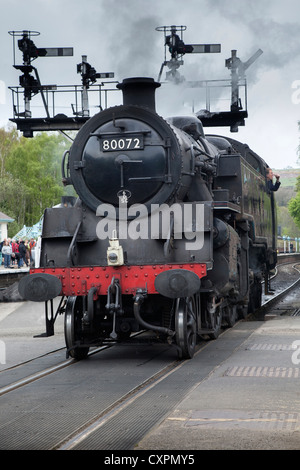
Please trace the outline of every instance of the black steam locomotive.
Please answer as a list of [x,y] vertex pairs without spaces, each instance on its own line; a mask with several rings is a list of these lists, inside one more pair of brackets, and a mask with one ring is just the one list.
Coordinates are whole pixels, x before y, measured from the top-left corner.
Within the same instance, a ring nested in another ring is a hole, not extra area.
[[[20,282],[19,291],[28,300],[47,302],[60,295],[62,300],[57,313],[65,313],[65,336],[68,353],[79,360],[86,357],[90,347],[108,341],[128,341],[133,331],[150,330],[161,340],[177,346],[181,358],[193,358],[198,335],[217,338],[223,325],[231,326],[261,304],[261,281],[276,264],[275,212],[273,198],[266,185],[266,163],[246,145],[230,138],[204,134],[201,121],[193,116],[164,119],[155,112],[155,90],[160,84],[149,78],[131,78],[117,85],[123,92],[123,105],[109,108],[92,117],[80,130],[63,162],[63,182],[74,186],[79,198],[65,198],[60,206],[45,210],[41,243],[40,265]],[[47,334],[53,334],[54,316],[46,311]]]

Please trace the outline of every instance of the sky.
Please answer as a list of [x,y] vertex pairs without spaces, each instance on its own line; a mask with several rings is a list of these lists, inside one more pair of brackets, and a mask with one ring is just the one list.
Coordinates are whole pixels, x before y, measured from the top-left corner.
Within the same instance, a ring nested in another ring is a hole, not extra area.
[[[80,63],[82,55],[87,55],[88,61],[99,72],[114,72],[116,80],[121,82],[124,78],[138,76],[153,77],[156,81],[164,56],[164,34],[155,30],[156,26],[185,25],[184,39],[185,44],[221,43],[221,54],[185,54],[183,58],[184,64],[178,71],[188,81],[230,79],[230,72],[225,66],[225,60],[230,57],[232,50],[237,50],[237,55],[244,63],[260,48],[264,53],[246,70],[247,84],[247,104],[248,116],[244,127],[239,127],[238,133],[231,133],[228,128],[206,128],[205,132],[228,136],[246,143],[273,168],[299,167],[297,152],[300,134],[298,123],[300,117],[300,0],[201,0],[66,0],[0,0],[1,13],[0,22],[0,127],[7,126],[12,115],[12,102],[9,87],[19,85],[19,72],[13,68],[13,41],[8,31],[34,30],[41,33],[33,39],[37,47],[74,47],[74,57],[56,58],[38,58],[33,64],[38,70],[42,84],[80,85],[80,76],[76,71],[76,64]],[[156,93],[156,110],[163,117],[184,113],[189,114],[205,107],[200,90],[195,88],[193,99],[181,88],[171,91],[163,85]],[[16,64],[22,64],[22,53],[16,49]],[[121,95],[114,94],[116,100],[121,104]],[[227,106],[225,99],[220,106]],[[166,68],[161,77],[164,81]],[[71,108],[66,114],[71,114]]]

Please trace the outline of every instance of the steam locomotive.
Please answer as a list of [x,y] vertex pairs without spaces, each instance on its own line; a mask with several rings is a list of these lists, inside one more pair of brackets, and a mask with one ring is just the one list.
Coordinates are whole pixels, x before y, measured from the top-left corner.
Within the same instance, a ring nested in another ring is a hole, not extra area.
[[[80,129],[69,152],[64,155],[62,169],[64,185],[73,184],[78,198],[65,197],[60,205],[45,210],[39,264],[19,283],[19,291],[24,298],[34,301],[45,301],[47,335],[54,334],[54,322],[58,313],[64,313],[66,346],[69,355],[77,359],[86,358],[90,347],[109,341],[130,341],[132,333],[144,330],[154,332],[155,338],[176,346],[180,357],[193,358],[198,336],[216,339],[224,325],[230,326],[261,305],[261,281],[276,264],[276,219],[273,195],[268,191],[265,173],[268,164],[247,146],[233,139],[215,135],[205,135],[201,122],[196,116],[160,117],[155,111],[155,89],[161,85],[150,78],[129,78],[116,86],[123,92],[123,104],[100,112],[88,120]],[[56,316],[49,314],[47,305],[57,296],[62,297]]]

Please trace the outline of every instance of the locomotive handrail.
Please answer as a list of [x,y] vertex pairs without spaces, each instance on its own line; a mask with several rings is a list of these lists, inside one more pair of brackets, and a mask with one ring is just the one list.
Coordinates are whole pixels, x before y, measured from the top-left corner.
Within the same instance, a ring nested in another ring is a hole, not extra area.
[[82,221],[79,221],[76,228],[70,245],[67,254],[67,265],[70,266],[74,266],[73,257],[73,250],[76,240]]
[[68,154],[69,156],[69,150],[66,150],[63,155],[61,167],[62,179],[62,183],[63,181],[64,186],[71,184],[71,180],[70,176],[67,176],[66,178],[65,171],[65,161]]

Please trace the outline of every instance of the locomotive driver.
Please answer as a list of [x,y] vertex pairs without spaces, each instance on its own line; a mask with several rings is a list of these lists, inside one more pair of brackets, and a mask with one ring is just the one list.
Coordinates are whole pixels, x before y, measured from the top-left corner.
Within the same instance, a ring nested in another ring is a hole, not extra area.
[[[266,171],[267,185],[269,190],[272,191],[277,191],[281,183],[281,182],[279,181],[280,175],[276,174],[274,174],[271,168],[267,168]],[[273,184],[273,176],[275,176],[276,180],[275,184]]]

